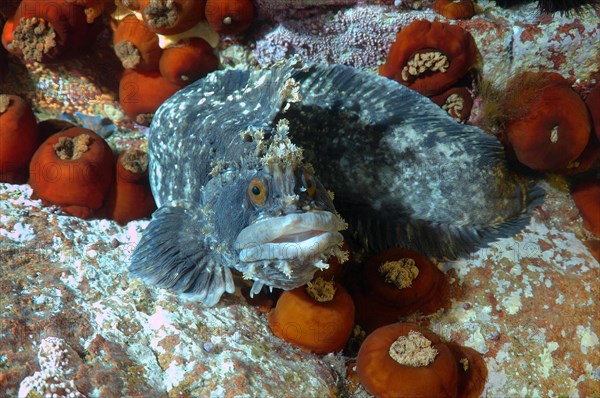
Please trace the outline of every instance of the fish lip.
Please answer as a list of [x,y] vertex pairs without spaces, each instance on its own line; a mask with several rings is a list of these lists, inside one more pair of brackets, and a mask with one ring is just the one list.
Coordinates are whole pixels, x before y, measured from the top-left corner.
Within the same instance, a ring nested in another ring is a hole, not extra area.
[[306,240],[295,242],[264,243],[247,248],[240,251],[240,261],[245,262],[253,262],[278,259],[279,260],[292,260],[311,263],[315,263],[319,260],[321,255],[330,249],[340,244],[343,240],[343,236],[337,232],[323,232]]
[[321,254],[342,243],[343,236],[338,232],[346,228],[346,224],[339,216],[332,212],[319,210],[302,213],[295,213],[282,216],[268,218],[252,223],[240,232],[234,244],[235,249],[239,251],[240,262],[253,262],[263,260],[299,260],[304,261],[317,259]]

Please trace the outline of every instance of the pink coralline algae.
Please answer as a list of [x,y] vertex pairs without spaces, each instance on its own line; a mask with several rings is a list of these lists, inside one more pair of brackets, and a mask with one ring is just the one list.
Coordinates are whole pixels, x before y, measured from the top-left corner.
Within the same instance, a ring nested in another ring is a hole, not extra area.
[[260,65],[266,65],[297,54],[305,61],[343,64],[360,68],[373,68],[383,62],[398,30],[415,20],[433,16],[423,12],[401,13],[393,12],[394,7],[381,5],[360,5],[355,7],[327,13],[301,20],[287,20],[257,40],[254,54]]
[[302,12],[308,10],[319,7],[328,6],[349,6],[357,3],[358,0],[255,0],[255,4],[258,16],[261,19],[266,19],[283,20]]
[[30,396],[31,392],[35,396],[66,398],[84,398],[85,396],[78,391],[73,379],[79,364],[81,364],[81,360],[75,351],[62,339],[55,337],[47,337],[41,341],[38,356],[38,361],[41,369],[22,381],[19,389],[18,398],[24,398]]

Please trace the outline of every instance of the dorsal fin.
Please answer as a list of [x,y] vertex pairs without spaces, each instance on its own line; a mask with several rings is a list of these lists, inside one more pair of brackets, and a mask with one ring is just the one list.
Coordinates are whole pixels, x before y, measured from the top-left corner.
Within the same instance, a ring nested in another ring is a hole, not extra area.
[[335,193],[335,205],[350,224],[350,229],[373,250],[394,246],[410,247],[439,258],[455,258],[470,252],[498,238],[510,236],[522,229],[529,221],[531,209],[543,202],[544,191],[532,182],[524,181],[509,170],[501,143],[491,135],[474,126],[459,124],[442,109],[427,98],[389,79],[341,65],[329,66],[311,65],[295,71],[292,75],[301,85],[302,102],[294,105],[282,116],[290,120],[290,128],[297,143],[305,147],[308,161],[313,163],[322,182]]

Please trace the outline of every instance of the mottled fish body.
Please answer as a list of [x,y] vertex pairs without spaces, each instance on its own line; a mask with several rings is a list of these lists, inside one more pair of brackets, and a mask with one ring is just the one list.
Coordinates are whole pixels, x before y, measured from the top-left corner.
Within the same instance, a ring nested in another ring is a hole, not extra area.
[[497,238],[513,234],[528,223],[528,210],[542,199],[544,192],[513,175],[506,166],[499,141],[475,127],[458,124],[444,111],[424,97],[388,79],[340,65],[302,65],[293,61],[257,71],[228,70],[216,72],[181,90],[164,103],[154,117],[149,135],[150,180],[158,208],[132,257],[131,271],[149,282],[181,292],[193,294],[207,305],[215,304],[224,292],[234,291],[231,267],[254,281],[254,293],[265,285],[289,289],[306,284],[328,256],[341,254],[339,248],[346,223],[338,216],[326,187],[335,193],[335,206],[350,225],[350,232],[372,250],[395,246],[411,247],[432,256],[455,258]]

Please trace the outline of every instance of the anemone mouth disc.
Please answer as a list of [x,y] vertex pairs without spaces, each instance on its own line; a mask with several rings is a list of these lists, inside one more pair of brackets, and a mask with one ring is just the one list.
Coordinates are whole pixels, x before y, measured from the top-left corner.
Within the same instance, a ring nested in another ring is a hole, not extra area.
[[241,231],[236,240],[235,247],[239,251],[240,261],[245,262],[253,262],[263,260],[284,260],[317,261],[323,253],[340,244],[344,238],[338,231],[345,229],[346,225],[340,217],[331,212],[325,211],[314,211],[305,213],[296,213],[278,217],[266,218],[253,223]]

